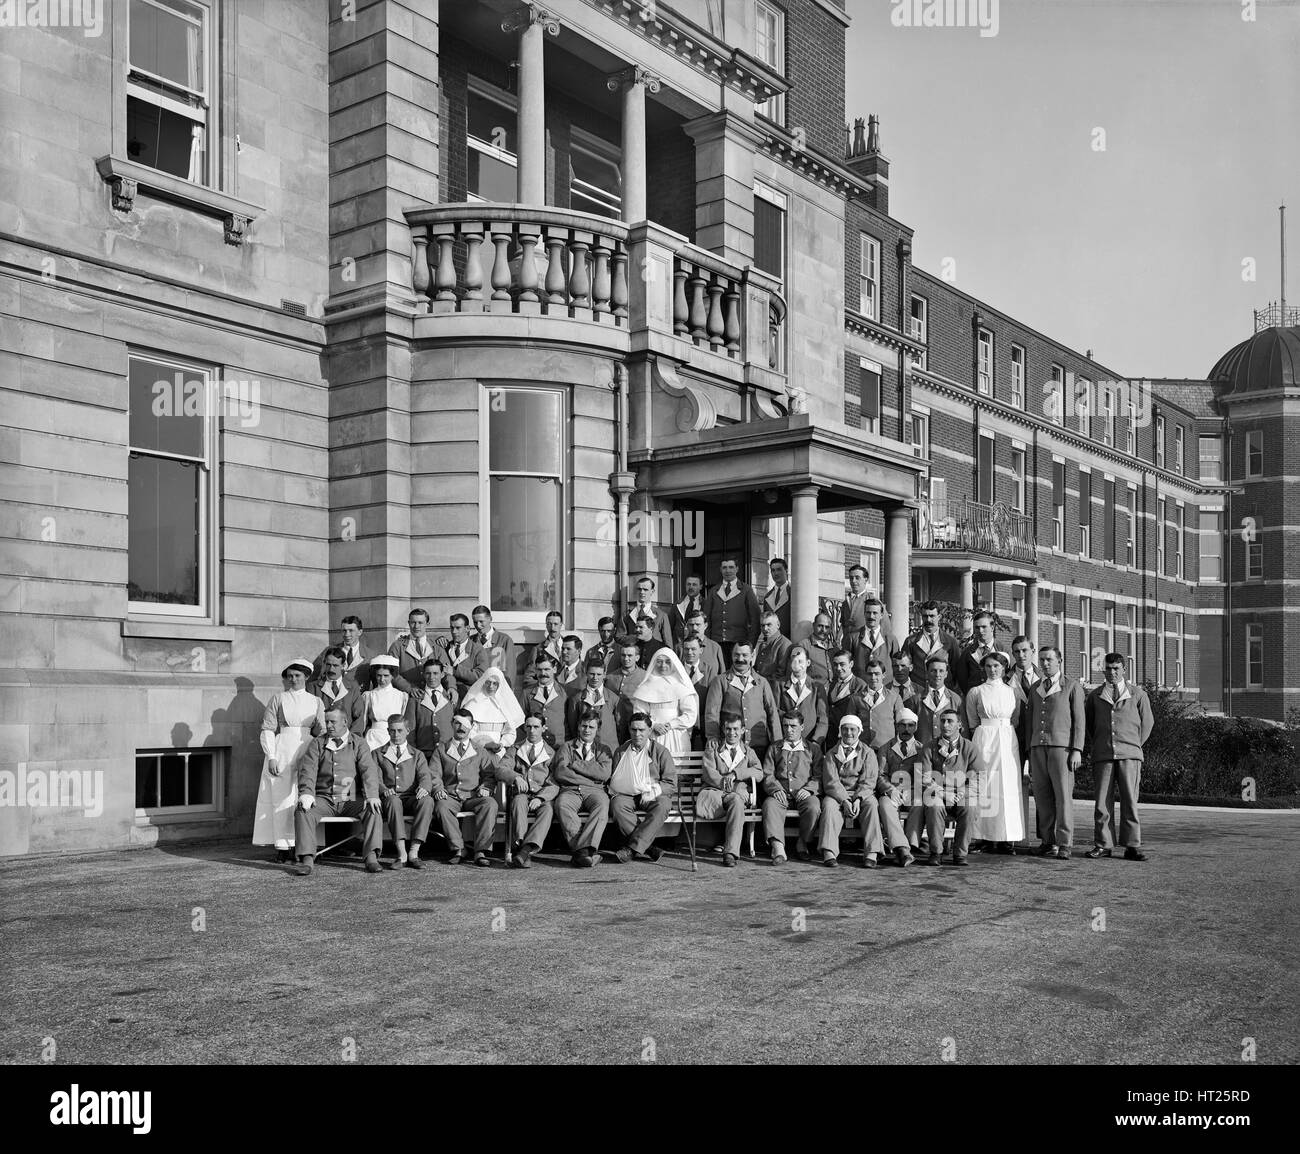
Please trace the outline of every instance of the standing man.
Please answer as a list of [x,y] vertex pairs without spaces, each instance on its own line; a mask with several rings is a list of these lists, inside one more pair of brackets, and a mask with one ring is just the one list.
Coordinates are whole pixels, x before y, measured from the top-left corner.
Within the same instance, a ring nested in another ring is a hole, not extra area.
[[897,720],[904,708],[896,692],[885,686],[884,666],[873,658],[868,664],[865,671],[866,691],[861,694],[861,703],[866,712],[860,716],[865,724],[863,739],[878,756],[883,748],[895,739]]
[[827,699],[828,741],[833,741],[839,733],[842,720],[847,715],[859,716],[867,711],[863,698],[868,688],[866,682],[852,674],[852,655],[845,649],[834,651],[832,658],[832,678],[826,689]]
[[795,850],[800,860],[806,860],[821,813],[821,751],[817,745],[804,740],[805,724],[799,712],[788,710],[782,713],[783,741],[769,747],[764,763],[762,816],[764,831],[773,865],[779,865],[787,860],[785,848],[785,824],[787,811],[792,805],[797,809],[799,832]]
[[435,753],[452,732],[452,713],[457,703],[456,699],[448,693],[443,680],[445,671],[441,659],[433,655],[424,663],[420,682],[410,690],[415,701],[414,726],[409,739],[429,762],[431,769],[437,764]]
[[707,669],[710,679],[719,676],[726,671],[726,663],[722,650],[715,641],[706,636],[706,619],[702,610],[693,610],[688,615],[686,622],[686,635],[678,646],[678,655],[684,659],[684,642],[692,638],[699,641],[701,654],[701,661]]
[[491,848],[499,807],[492,791],[497,772],[497,763],[488,747],[478,750],[472,740],[477,725],[468,709],[458,707],[453,714],[453,737],[441,748],[439,766],[434,771],[433,788],[436,817],[452,851],[448,864],[460,864],[466,856],[459,815],[463,809],[472,815],[474,827],[473,864],[482,867],[490,866],[487,851]]
[[362,819],[363,825],[363,853],[366,873],[380,873],[378,857],[382,844],[381,806],[376,765],[367,743],[349,731],[349,719],[336,708],[325,713],[326,734],[313,739],[307,746],[298,762],[298,802],[294,815],[295,845],[298,861],[297,876],[312,875],[319,821],[322,817],[343,816]]
[[[526,869],[530,867],[531,854],[541,851],[552,822],[554,801],[560,790],[551,777],[553,755],[551,747],[543,740],[543,723],[539,716],[525,719],[523,738],[516,746],[513,769],[513,780],[509,781],[509,835],[515,840],[511,862],[512,868]],[[501,776],[506,777],[509,772],[503,767]]]
[[645,671],[639,664],[640,647],[635,639],[623,638],[619,641],[618,664],[607,673],[606,688],[627,702],[631,701],[637,687],[645,677]]
[[[376,762],[380,777],[379,785],[382,814],[397,852],[397,861],[392,868],[402,865],[418,870],[424,868],[418,852],[426,841],[433,817],[432,778],[428,762],[423,753],[409,744],[410,731],[406,718],[400,714],[392,714],[388,720],[389,742],[376,752]],[[405,820],[407,814],[413,815],[409,854],[407,847]]]
[[643,670],[648,670],[656,653],[666,647],[655,634],[651,622],[643,618],[636,621],[636,635],[639,651],[638,663]]
[[587,709],[595,710],[600,719],[597,740],[612,751],[620,745],[619,726],[620,698],[606,690],[607,671],[598,654],[589,652],[585,662],[586,681],[584,687],[578,692],[567,697],[565,705],[565,724],[564,731],[566,739],[571,740],[577,737],[581,719]]
[[965,719],[964,698],[947,685],[948,668],[945,654],[941,650],[929,659],[926,666],[927,684],[918,696],[914,709],[918,718],[916,738],[927,749],[932,746],[940,732],[940,719],[943,713],[950,709],[957,710],[960,719]]
[[588,650],[588,657],[595,654],[608,669],[617,662],[617,629],[615,619],[609,615],[599,618],[598,627],[598,643]]
[[967,866],[973,825],[978,815],[978,781],[979,763],[973,744],[961,735],[961,715],[957,709],[945,709],[940,716],[939,735],[929,749],[922,773],[920,796],[914,798],[906,823],[909,840],[914,848],[918,845],[923,822],[929,839],[929,854],[925,865],[934,866],[941,864],[946,825],[951,818],[956,824],[952,858],[953,866]]
[[545,633],[542,639],[527,649],[526,664],[522,672],[522,679],[526,687],[535,683],[535,664],[543,652],[550,654],[558,666],[562,659],[561,654],[564,631],[562,614],[555,610],[550,610],[545,617]]
[[488,666],[487,656],[481,645],[469,637],[469,619],[464,613],[455,613],[449,616],[450,639],[441,639],[435,643],[434,653],[442,660],[445,672],[444,682],[449,690],[455,688],[460,698],[487,672]]
[[904,707],[915,710],[919,701],[919,687],[912,677],[911,659],[905,647],[894,652],[891,656],[893,681],[888,686],[895,691]]
[[552,804],[575,867],[590,868],[599,860],[599,845],[609,819],[610,801],[606,788],[612,771],[612,752],[596,740],[600,717],[593,711],[585,711],[579,721],[577,738],[562,745],[556,756],[553,777],[560,790]]
[[801,720],[801,740],[820,749],[826,739],[828,728],[827,708],[825,690],[809,679],[807,654],[804,649],[796,647],[791,652],[788,680],[779,685],[776,692],[778,712],[783,717],[790,711],[798,713]]
[[866,603],[871,597],[868,584],[868,574],[866,568],[860,564],[855,564],[848,569],[848,578],[850,587],[849,596],[841,602],[839,620],[839,642],[841,647],[854,652],[860,636],[866,626],[866,618],[865,611]]
[[636,602],[624,616],[621,625],[623,632],[632,634],[636,632],[640,623],[645,621],[649,626],[649,635],[664,646],[671,647],[674,642],[671,624],[667,615],[657,607],[654,600],[656,585],[654,579],[647,575],[639,579],[636,584]]
[[705,738],[714,742],[722,739],[721,717],[722,713],[733,713],[741,718],[748,743],[760,758],[781,731],[774,693],[767,680],[754,674],[751,668],[751,649],[747,642],[737,642],[732,650],[732,672],[715,680],[708,690],[705,705]]
[[868,597],[863,604],[864,625],[853,648],[855,673],[865,678],[865,671],[869,662],[874,660],[880,663],[882,669],[890,668],[892,654],[896,646],[892,634],[882,626],[883,606],[878,600]]
[[[1015,692],[1021,705],[1017,731],[1018,746],[1023,763],[1027,763],[1029,759],[1029,693],[1042,677],[1042,672],[1034,662],[1034,647],[1026,635],[1019,635],[1013,639],[1011,647],[1014,661],[1009,677],[1009,683]],[[1026,815],[1028,810],[1026,797],[1024,805]]]
[[702,784],[695,801],[696,813],[702,819],[711,820],[723,815],[725,823],[723,865],[729,868],[737,866],[744,827],[744,814],[750,799],[750,783],[762,779],[762,765],[752,749],[743,740],[745,725],[742,719],[734,713],[725,713],[722,718],[723,742],[707,742],[704,753],[701,772]]
[[1044,675],[1030,692],[1028,706],[1030,711],[1029,732],[1030,768],[1040,846],[1039,855],[1070,859],[1073,834],[1072,797],[1075,773],[1081,761],[1086,722],[1086,702],[1082,684],[1064,675],[1060,650],[1049,646],[1039,649],[1039,664]]
[[692,613],[702,611],[704,602],[703,581],[698,575],[692,574],[685,579],[685,597],[673,606],[670,618],[674,640],[679,646],[688,634],[687,622]]
[[1004,668],[1009,670],[1012,664],[1011,654],[997,648],[995,640],[995,628],[992,615],[987,611],[979,611],[973,618],[975,637],[963,650],[954,674],[957,688],[964,698],[972,687],[984,684],[983,662],[990,654],[999,653],[1004,659]]
[[769,562],[769,570],[772,582],[765,593],[761,607],[764,613],[772,612],[777,613],[781,635],[791,638],[791,589],[788,577],[788,567],[784,558],[776,557]]
[[613,756],[613,771],[609,784],[611,814],[626,840],[615,856],[621,865],[633,859],[657,861],[663,851],[652,844],[666,822],[676,790],[676,769],[673,757],[663,745],[650,739],[651,718],[642,711],[632,715],[629,727],[629,739]]
[[793,646],[789,639],[781,633],[779,616],[770,610],[763,613],[760,623],[760,637],[754,654],[753,663],[756,672],[772,684],[785,680],[788,674],[789,659]]
[[958,638],[940,628],[941,609],[935,600],[927,600],[920,608],[922,627],[907,638],[904,646],[912,662],[912,676],[920,688],[928,684],[927,664],[931,658],[940,655],[945,657],[947,686],[952,689],[955,685],[955,671],[958,666],[962,648]]
[[345,716],[351,717],[356,700],[360,697],[361,690],[345,669],[346,657],[341,647],[329,647],[323,653],[320,674],[308,687],[308,691],[321,699],[326,710],[337,708],[344,712]]
[[681,655],[687,675],[695,689],[697,697],[696,721],[691,732],[691,746],[694,751],[704,749],[703,726],[708,690],[718,674],[705,664],[701,652],[701,640],[692,636],[681,643]]
[[[361,619],[353,614],[342,618],[340,629],[342,639],[338,647],[343,653],[343,672],[347,674],[358,684],[365,684],[369,678],[368,663],[370,658],[375,655],[363,639],[363,627]],[[317,679],[323,667],[325,657],[331,647],[327,646],[317,657],[313,664]]]
[[583,647],[581,639],[575,634],[566,634],[561,645],[561,654],[555,682],[565,694],[577,692],[581,687],[584,680],[581,659]]
[[488,666],[499,669],[505,674],[506,680],[513,691],[517,682],[517,655],[513,640],[509,635],[494,628],[492,614],[488,606],[479,604],[472,609],[471,616],[475,631],[473,637],[486,654]]
[[526,719],[534,716],[542,718],[544,728],[544,738],[557,748],[565,738],[567,705],[572,697],[555,685],[555,663],[548,652],[539,656],[535,666],[537,681],[535,687],[527,692],[522,703]]
[[809,674],[813,681],[823,686],[829,683],[832,677],[832,659],[837,647],[834,643],[832,635],[832,624],[830,616],[824,612],[818,612],[814,617],[812,635],[798,642],[796,647],[801,648],[808,654]]
[[420,676],[424,661],[433,655],[433,644],[428,636],[429,614],[423,608],[412,608],[408,614],[407,631],[405,635],[399,635],[388,649],[386,654],[398,661],[398,673],[409,683],[414,683]]
[[733,558],[720,563],[721,583],[705,600],[703,611],[705,615],[709,634],[719,645],[728,668],[731,664],[733,647],[740,641],[752,646],[756,642],[759,631],[759,609],[757,600],[751,588],[738,580],[738,564]]
[[1145,861],[1148,856],[1141,850],[1141,831],[1137,805],[1144,754],[1143,747],[1153,728],[1153,716],[1147,695],[1141,687],[1129,684],[1125,678],[1126,660],[1124,655],[1113,652],[1104,657],[1104,684],[1089,694],[1086,701],[1087,730],[1091,737],[1091,761],[1095,778],[1094,847],[1084,855],[1093,859],[1112,855],[1110,824],[1113,814],[1112,783],[1117,781],[1121,805],[1119,840],[1124,849],[1124,860]]

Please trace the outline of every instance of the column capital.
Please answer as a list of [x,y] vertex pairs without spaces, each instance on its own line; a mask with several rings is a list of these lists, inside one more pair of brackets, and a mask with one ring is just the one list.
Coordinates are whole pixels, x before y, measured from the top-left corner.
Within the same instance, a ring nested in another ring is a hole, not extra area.
[[607,89],[615,92],[632,85],[641,84],[650,92],[659,92],[661,85],[661,78],[640,65],[632,65],[617,72],[608,75],[606,81]]
[[820,487],[814,484],[795,486],[790,490],[792,497],[811,497],[816,499],[820,491]]
[[534,24],[542,25],[544,31],[554,36],[558,35],[560,28],[559,19],[535,3],[525,2],[513,13],[502,20],[501,27],[504,32],[511,33],[524,30]]

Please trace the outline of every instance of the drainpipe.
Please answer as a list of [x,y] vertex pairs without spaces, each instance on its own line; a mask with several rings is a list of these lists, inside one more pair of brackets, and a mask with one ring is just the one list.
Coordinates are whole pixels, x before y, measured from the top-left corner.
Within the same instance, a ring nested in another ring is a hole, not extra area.
[[616,391],[616,470],[609,478],[610,492],[615,497],[617,522],[616,530],[618,585],[615,601],[619,621],[628,612],[627,593],[629,575],[628,519],[630,498],[635,489],[635,475],[628,471],[629,405],[628,370],[624,362],[615,362],[612,386]]
[[[1236,492],[1233,485],[1232,430],[1230,415],[1224,420],[1223,447],[1223,475],[1225,487],[1224,532],[1221,541],[1221,563],[1224,582],[1224,618],[1221,643],[1222,655],[1222,685],[1224,690],[1222,707],[1226,717],[1233,717],[1233,678],[1232,671],[1233,649],[1232,610],[1232,584],[1233,498]],[[1243,563],[1243,576],[1248,559],[1248,551]]]

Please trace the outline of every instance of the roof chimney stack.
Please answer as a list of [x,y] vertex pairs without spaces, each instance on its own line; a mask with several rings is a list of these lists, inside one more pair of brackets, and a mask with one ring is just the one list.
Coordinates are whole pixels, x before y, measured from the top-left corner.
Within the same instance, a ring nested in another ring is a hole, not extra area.
[[882,213],[888,214],[888,188],[889,162],[879,151],[879,118],[872,113],[869,122],[860,117],[854,120],[852,143],[846,158],[846,166],[870,185],[871,189],[866,202]]

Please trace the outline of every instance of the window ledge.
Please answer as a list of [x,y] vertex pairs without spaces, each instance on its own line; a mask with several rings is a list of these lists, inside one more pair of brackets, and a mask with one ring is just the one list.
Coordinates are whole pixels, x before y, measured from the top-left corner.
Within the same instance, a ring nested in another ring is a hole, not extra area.
[[97,159],[96,167],[102,179],[112,187],[113,208],[127,213],[133,210],[138,191],[223,220],[226,244],[241,245],[253,220],[265,211],[263,207],[144,165],[107,154]]
[[236,632],[233,628],[221,627],[197,621],[192,623],[185,619],[176,618],[165,620],[151,620],[129,619],[122,621],[121,632],[122,637],[131,637],[182,640],[203,640],[223,642],[233,642]]

